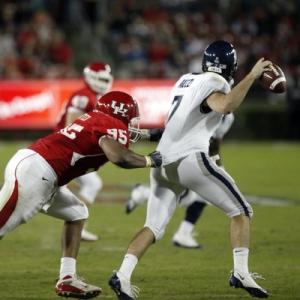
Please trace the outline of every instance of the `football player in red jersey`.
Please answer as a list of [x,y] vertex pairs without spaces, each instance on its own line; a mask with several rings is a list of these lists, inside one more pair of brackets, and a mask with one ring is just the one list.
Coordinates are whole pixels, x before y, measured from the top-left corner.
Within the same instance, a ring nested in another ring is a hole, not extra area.
[[[69,99],[65,102],[61,111],[59,119],[54,131],[58,131],[64,128],[70,124],[76,119],[85,113],[92,111],[95,107],[98,100],[106,93],[110,90],[113,82],[113,78],[110,66],[101,62],[92,62],[85,67],[83,71],[83,76],[85,84],[85,87],[81,88],[73,93]],[[93,204],[99,191],[102,189],[103,184],[101,179],[96,172],[91,172],[75,179],[80,188],[78,194],[78,198],[85,203],[88,208]],[[81,236],[82,240],[89,241],[94,241],[98,240],[98,236],[90,232],[83,228]]]
[[133,131],[135,139],[139,139],[139,110],[136,101],[128,94],[116,91],[105,94],[98,102],[95,109],[81,116],[68,126],[35,142],[26,149],[19,150],[8,163],[5,172],[5,182],[0,194],[0,240],[19,225],[29,222],[39,211],[55,218],[64,220],[62,235],[62,254],[59,278],[56,284],[56,292],[58,296],[82,299],[91,299],[101,294],[101,288],[84,283],[82,278],[76,276],[76,261],[81,239],[81,234],[85,220],[88,216],[87,206],[77,198],[66,186],[72,179],[90,172],[94,172],[109,161],[118,166],[126,169],[150,167],[157,167],[161,165],[162,159],[159,152],[151,153],[147,156],[139,155],[128,149]]

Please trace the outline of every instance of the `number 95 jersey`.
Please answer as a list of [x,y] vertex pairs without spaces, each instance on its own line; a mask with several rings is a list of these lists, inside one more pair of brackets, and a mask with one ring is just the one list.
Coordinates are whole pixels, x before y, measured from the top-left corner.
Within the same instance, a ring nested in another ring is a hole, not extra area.
[[113,139],[119,142],[127,148],[129,147],[130,141],[128,129],[122,121],[100,112],[93,111],[83,115],[68,126],[59,131],[40,139],[27,148],[40,154],[46,160],[56,173],[58,178],[58,186],[63,186],[75,178],[90,172],[97,171],[103,165],[109,161],[99,145],[101,138],[106,137]]
[[202,102],[210,95],[215,92],[226,94],[230,92],[230,86],[226,80],[221,76],[212,72],[208,72],[200,74],[192,73],[183,75],[172,88],[170,101],[171,105],[168,115],[168,119],[165,126],[165,130],[159,143],[157,149],[162,154],[163,160],[163,165],[171,163],[194,152],[203,152],[208,153],[210,139],[220,122],[223,115],[206,108],[205,111],[202,107]]

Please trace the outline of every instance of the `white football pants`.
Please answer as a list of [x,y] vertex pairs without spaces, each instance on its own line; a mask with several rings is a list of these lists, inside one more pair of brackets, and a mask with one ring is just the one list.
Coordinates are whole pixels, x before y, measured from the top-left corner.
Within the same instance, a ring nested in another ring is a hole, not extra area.
[[177,161],[158,168],[152,168],[150,172],[150,195],[147,208],[147,216],[145,226],[150,228],[153,232],[157,241],[161,239],[168,224],[174,212],[181,193],[187,188],[199,195],[208,202],[218,207],[226,213],[230,218],[239,215],[245,215],[251,218],[253,214],[252,209],[237,187],[234,181],[226,171],[216,165],[215,160],[204,153],[199,152],[193,153]]
[[24,149],[19,151],[14,155],[6,166],[5,175],[5,180],[4,185],[0,192],[0,239],[6,235],[21,224],[26,223],[36,215],[39,211],[47,214],[53,217],[68,221],[72,221],[84,219],[88,218],[88,211],[85,205],[73,194],[65,187],[57,187],[57,175],[48,163],[37,153],[29,149]]

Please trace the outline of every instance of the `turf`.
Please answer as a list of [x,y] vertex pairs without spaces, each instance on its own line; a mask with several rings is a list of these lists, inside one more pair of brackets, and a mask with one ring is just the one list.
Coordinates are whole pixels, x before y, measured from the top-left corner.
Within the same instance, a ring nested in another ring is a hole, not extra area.
[[[260,273],[267,279],[258,281],[270,294],[270,299],[299,299],[300,246],[299,241],[300,190],[299,183],[299,144],[271,143],[234,143],[230,142],[223,145],[222,152],[224,165],[235,180],[242,192],[246,194],[292,200],[294,205],[282,206],[271,205],[267,206],[254,204],[254,217],[251,223],[251,245],[249,261],[250,271]],[[204,250],[181,249],[172,245],[171,240],[184,214],[184,208],[177,209],[166,231],[164,238],[158,243],[152,246],[137,266],[132,277],[132,283],[141,288],[139,299],[149,300],[174,299],[252,299],[245,291],[228,287],[228,281],[232,267],[232,252],[229,242],[229,218],[215,207],[209,206],[205,210],[195,229],[199,233],[197,240],[204,245]],[[137,182],[148,182],[148,170],[123,170],[109,164],[99,171],[105,185],[102,193],[99,194],[98,202],[91,206],[87,229],[99,235],[99,241],[91,243],[82,242],[77,264],[77,272],[88,282],[102,287],[103,292],[99,299],[115,299],[115,293],[108,287],[107,282],[114,270],[119,268],[128,244],[133,236],[144,224],[146,210],[145,206],[136,208],[129,216],[125,214],[124,202],[129,194],[132,186]],[[62,222],[44,215],[39,214],[27,224],[19,227],[0,242],[0,278],[1,282],[0,299],[58,299],[54,292],[55,280],[58,275],[61,255],[60,238]],[[3,174],[6,163],[16,150],[26,146],[30,142],[16,143],[2,143],[0,145],[0,170]],[[143,155],[153,151],[156,145],[137,144],[132,148]],[[75,184],[71,183],[70,188],[76,192]]]

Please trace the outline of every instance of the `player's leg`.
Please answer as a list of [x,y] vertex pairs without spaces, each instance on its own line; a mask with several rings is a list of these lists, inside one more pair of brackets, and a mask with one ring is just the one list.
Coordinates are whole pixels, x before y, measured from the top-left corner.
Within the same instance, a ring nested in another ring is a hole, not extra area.
[[[190,190],[185,190],[182,194],[179,203],[180,206],[187,206],[185,218],[181,223],[178,230],[175,234],[173,238],[173,245],[180,246],[190,248],[195,248],[199,249],[203,248],[195,239],[192,231],[196,223],[200,217],[205,206],[206,206],[206,202],[197,194]],[[150,192],[150,187],[142,184],[137,184],[133,189],[129,198],[126,203],[126,213],[129,213],[137,206],[146,204],[148,200]]]
[[55,182],[56,176],[54,172],[46,162],[37,154],[33,150],[19,150],[11,159],[7,165],[5,171],[5,181],[0,193],[0,239],[6,235],[21,224],[26,223],[34,217],[40,210],[45,203],[50,200],[52,195],[56,190],[53,183]]
[[185,159],[186,163],[182,164],[180,172],[186,174],[182,179],[183,184],[193,190],[204,198],[224,211],[231,219],[231,243],[233,248],[234,258],[234,270],[230,279],[230,286],[243,288],[253,296],[260,298],[264,298],[268,297],[267,292],[255,283],[253,274],[248,271],[248,258],[250,239],[249,220],[253,214],[252,209],[237,187],[234,181],[227,172],[217,166],[212,159],[203,153],[197,153]]
[[207,205],[205,201],[201,200],[200,201],[201,197],[194,192],[188,189],[186,189],[182,194],[179,201],[179,205],[182,206],[182,202],[184,203],[187,199],[189,204],[186,209],[185,217],[182,221],[177,231],[174,235],[172,240],[174,245],[177,246],[194,249],[202,249],[203,247],[201,244],[200,246],[194,237],[196,235],[193,231],[196,223],[199,219],[206,205]]
[[90,299],[96,297],[101,293],[102,289],[96,286],[85,283],[76,273],[76,262],[81,240],[81,234],[84,224],[85,219],[88,217],[88,211],[86,206],[73,194],[69,190],[66,186],[64,186],[59,188],[50,206],[45,209],[45,213],[53,217],[61,219],[65,221],[63,228],[61,240],[62,240],[62,255],[60,269],[59,279],[56,284],[56,294],[63,297],[68,297],[82,299]]
[[150,187],[146,185],[140,184],[136,184],[134,188],[133,188],[129,197],[127,201],[126,200],[125,209],[126,213],[128,214],[134,210],[137,206],[146,204],[148,200],[150,193]]
[[250,241],[250,226],[249,222],[250,218],[244,215],[238,215],[231,218],[231,226],[230,231],[231,243],[233,250],[234,268],[231,272],[231,276],[229,281],[229,285],[235,288],[242,288],[246,290],[251,296],[259,298],[267,298],[268,294],[266,290],[262,289],[259,285],[257,285],[254,279],[258,278],[262,279],[262,276],[260,276],[255,273],[250,273],[248,269],[248,260]]
[[[103,187],[103,183],[101,179],[96,172],[93,172],[86,174],[77,178],[76,179],[76,180],[80,187],[80,189],[78,193],[78,198],[84,203],[85,203],[88,208],[88,210],[93,203],[94,203],[97,196],[99,192],[102,188]],[[86,222],[85,225],[82,231],[81,236],[82,240],[87,241],[94,241],[98,240],[98,236],[90,232],[86,229]]]
[[[151,190],[149,200],[147,207],[147,218],[143,229],[138,232],[133,239],[130,244],[121,266],[114,276],[109,280],[109,284],[116,293],[119,299],[135,299],[139,290],[136,286],[131,286],[130,280],[132,274],[137,264],[150,246],[155,242],[161,239],[164,233],[165,229],[171,218],[177,206],[177,200],[183,188],[175,186],[174,190],[171,190],[167,182],[160,173],[161,171],[164,175],[164,168],[160,168],[151,170]],[[166,167],[170,168],[173,166],[169,165]],[[169,172],[173,172],[172,168]]]

